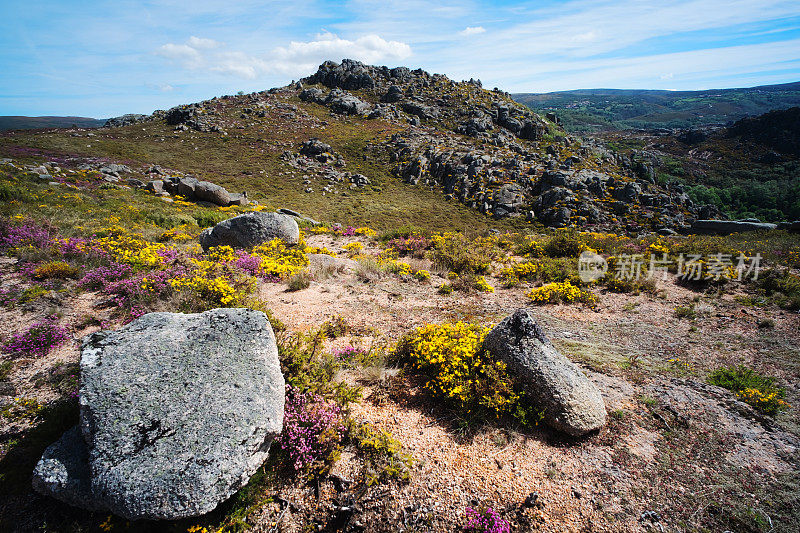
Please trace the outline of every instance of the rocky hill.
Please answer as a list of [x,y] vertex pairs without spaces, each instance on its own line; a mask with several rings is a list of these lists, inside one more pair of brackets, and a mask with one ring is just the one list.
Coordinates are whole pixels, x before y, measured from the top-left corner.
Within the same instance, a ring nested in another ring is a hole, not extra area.
[[738,121],[729,128],[726,133],[730,137],[734,137],[764,145],[780,153],[796,157],[800,157],[800,107],[793,107],[786,110],[776,110],[757,117],[746,118]]
[[116,117],[103,128],[0,133],[0,531],[167,531],[201,533],[300,531],[398,532],[510,531],[688,531],[795,532],[799,530],[800,417],[800,228],[747,221],[704,221],[689,228],[727,229],[725,235],[669,234],[712,210],[692,203],[693,173],[757,168],[742,155],[789,169],[794,161],[770,148],[720,130],[582,141],[564,133],[554,115],[542,117],[474,81],[455,82],[441,75],[346,62],[323,64],[315,74],[286,87],[213,99],[154,113]]
[[0,116],[0,131],[4,131],[16,129],[68,128],[72,127],[91,128],[98,128],[104,125],[106,121],[97,119],[85,117],[61,116],[42,116],[38,117],[18,116]]
[[794,107],[740,120],[728,127],[709,127],[658,131],[618,131],[595,134],[597,140],[637,161],[644,161],[654,169],[658,182],[681,184],[696,204],[711,204],[730,218],[755,218],[776,222],[800,219],[800,178],[797,173],[800,166],[800,118],[800,108]]
[[744,88],[691,91],[597,89],[578,90],[546,93],[523,93],[511,95],[519,102],[529,106],[536,112],[557,112],[568,131],[582,133],[608,130],[635,129],[684,128],[712,125],[724,125],[748,116],[759,115],[775,109],[783,109],[800,104],[800,82]]
[[553,115],[544,118],[512,100],[506,92],[482,89],[480,81],[455,82],[443,75],[400,67],[391,69],[345,60],[340,64],[327,61],[312,75],[292,85],[251,94],[220,97],[147,115],[128,115],[114,119],[100,132],[71,132],[40,136],[8,135],[0,138],[0,152],[12,157],[19,154],[20,146],[37,147],[52,155],[81,154],[121,161],[138,171],[156,164],[193,174],[236,190],[247,190],[252,197],[272,198],[277,188],[285,193],[281,197],[312,216],[323,217],[344,197],[351,208],[362,212],[367,204],[379,211],[372,223],[382,224],[388,205],[394,204],[402,214],[391,221],[414,222],[403,198],[434,195],[497,219],[510,219],[514,225],[524,221],[557,227],[572,226],[633,231],[683,227],[695,218],[712,216],[715,210],[695,205],[681,185],[659,186],[648,163],[610,152],[598,144],[586,143],[565,133]]

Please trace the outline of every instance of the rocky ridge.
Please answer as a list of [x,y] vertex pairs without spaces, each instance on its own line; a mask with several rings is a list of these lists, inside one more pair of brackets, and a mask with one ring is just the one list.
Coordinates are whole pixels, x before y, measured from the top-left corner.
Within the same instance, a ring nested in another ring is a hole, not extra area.
[[[282,119],[309,122],[324,130],[325,124],[309,106],[322,106],[335,116],[384,121],[402,129],[375,148],[390,157],[390,174],[409,184],[440,190],[446,199],[456,200],[495,218],[518,217],[556,227],[616,228],[632,231],[687,228],[695,218],[716,218],[719,214],[714,207],[694,205],[683,185],[674,184],[664,187],[657,184],[653,168],[646,158],[617,154],[596,141],[582,141],[563,132],[554,113],[543,117],[515,102],[502,90],[484,90],[479,80],[456,82],[443,75],[400,67],[393,68],[373,66],[347,59],[339,63],[327,61],[313,75],[284,87],[239,96],[227,96],[156,112],[145,120],[163,121],[178,133],[189,130],[225,136],[232,130],[255,124],[277,113]],[[322,130],[318,138],[310,138],[284,151],[283,161],[304,172],[303,189],[305,193],[341,194],[370,185],[372,176],[344,171],[346,160],[329,148]],[[219,104],[236,107],[237,118],[222,115]],[[316,177],[324,182],[315,186]]]

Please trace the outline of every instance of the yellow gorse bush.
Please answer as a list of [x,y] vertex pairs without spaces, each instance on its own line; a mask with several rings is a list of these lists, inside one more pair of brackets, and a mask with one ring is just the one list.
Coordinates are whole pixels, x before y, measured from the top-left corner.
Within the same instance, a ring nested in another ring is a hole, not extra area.
[[484,276],[480,276],[475,279],[475,286],[478,291],[488,293],[494,293],[495,291],[494,287],[490,285],[487,281]]
[[557,303],[562,302],[567,303],[576,302],[582,302],[588,304],[594,304],[597,300],[593,293],[584,289],[573,285],[568,281],[550,283],[538,288],[533,289],[526,294],[534,303],[538,304]]
[[496,416],[502,413],[509,413],[521,396],[515,393],[504,363],[492,360],[482,349],[483,339],[490,329],[463,321],[449,324],[429,324],[418,328],[404,340],[407,353],[412,367],[428,377],[425,387],[434,395],[447,401],[466,414],[474,414],[478,411],[487,411]]
[[499,272],[498,276],[503,283],[509,286],[513,286],[522,279],[529,280],[534,278],[541,267],[536,261],[525,261],[527,262],[517,263],[512,266],[504,268]]
[[418,280],[419,281],[426,281],[430,279],[431,275],[429,271],[424,269],[420,269],[414,273],[414,278]]
[[368,227],[359,227],[354,230],[355,235],[362,235],[366,237],[372,238],[376,236],[377,232],[374,230]]
[[197,293],[201,297],[212,302],[217,303],[223,307],[232,307],[240,303],[244,299],[244,294],[233,287],[227,279],[221,276],[210,278],[205,277],[201,274],[188,278],[177,278],[170,281],[170,284],[174,290],[191,290]]
[[347,253],[349,257],[352,257],[359,254],[363,249],[363,245],[359,242],[351,242],[343,246],[343,248]]
[[289,247],[280,239],[277,238],[261,244],[255,247],[251,253],[261,258],[261,269],[266,274],[270,274],[285,278],[295,274],[310,264],[307,256],[305,244],[301,243],[295,246]]
[[157,252],[165,248],[165,244],[149,242],[141,235],[129,232],[120,226],[114,226],[108,229],[106,236],[94,239],[92,244],[108,253],[118,262],[141,268],[154,268],[164,264],[166,260]]
[[779,391],[763,391],[753,388],[747,388],[735,393],[738,398],[765,413],[773,414],[790,406],[782,399]]

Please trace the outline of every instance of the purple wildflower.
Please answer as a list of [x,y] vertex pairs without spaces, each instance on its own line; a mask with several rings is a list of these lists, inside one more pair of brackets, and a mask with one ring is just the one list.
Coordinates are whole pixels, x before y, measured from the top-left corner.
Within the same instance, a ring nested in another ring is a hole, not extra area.
[[355,347],[351,345],[340,348],[334,348],[331,352],[334,358],[341,362],[347,363],[351,362],[358,356],[364,353],[363,349],[359,347]]
[[108,266],[102,266],[89,270],[79,282],[79,286],[86,289],[104,289],[109,283],[118,281],[131,275],[132,271],[131,267],[127,265],[118,263],[112,263]]
[[54,348],[62,344],[69,338],[69,334],[65,329],[58,326],[55,317],[51,317],[39,322],[35,323],[27,330],[21,333],[15,333],[3,346],[3,351],[15,356],[44,356]]
[[463,529],[468,532],[483,533],[510,533],[510,524],[506,521],[500,518],[498,514],[491,507],[482,512],[468,507],[466,511],[467,522]]
[[331,452],[337,448],[341,440],[344,429],[340,407],[334,403],[326,401],[319,395],[311,392],[300,392],[287,384],[283,431],[278,440],[280,446],[288,452],[293,469],[297,472],[306,472],[316,463],[324,462]]
[[19,225],[12,225],[5,221],[0,221],[0,249],[16,248],[22,246],[31,246],[41,248],[45,248],[49,246],[52,232],[51,228],[35,225],[27,222]]
[[240,251],[235,262],[236,267],[254,276],[260,275],[262,259],[258,256],[252,255],[244,251]]

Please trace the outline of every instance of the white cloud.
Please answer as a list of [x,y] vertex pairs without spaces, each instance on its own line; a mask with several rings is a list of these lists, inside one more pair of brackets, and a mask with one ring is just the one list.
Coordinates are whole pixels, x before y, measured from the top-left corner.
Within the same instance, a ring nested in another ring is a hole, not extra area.
[[481,26],[468,26],[463,30],[459,33],[463,36],[468,36],[480,34],[486,32],[485,28]]
[[350,58],[374,64],[383,62],[400,61],[410,56],[412,52],[409,45],[398,41],[388,41],[375,34],[367,35],[351,40],[341,38],[333,33],[326,32],[316,36],[312,41],[293,41],[287,46],[274,48],[268,55],[261,57],[241,51],[228,50],[226,44],[210,39],[192,37],[183,44],[169,43],[162,46],[156,51],[157,55],[167,58],[186,70],[202,70],[235,76],[248,79],[254,79],[266,74],[280,74],[297,77],[313,73],[314,69],[325,60],[339,60],[343,58]]
[[195,49],[211,49],[219,47],[224,45],[224,43],[221,43],[212,39],[200,38],[195,36],[191,36],[187,42],[187,45]]

